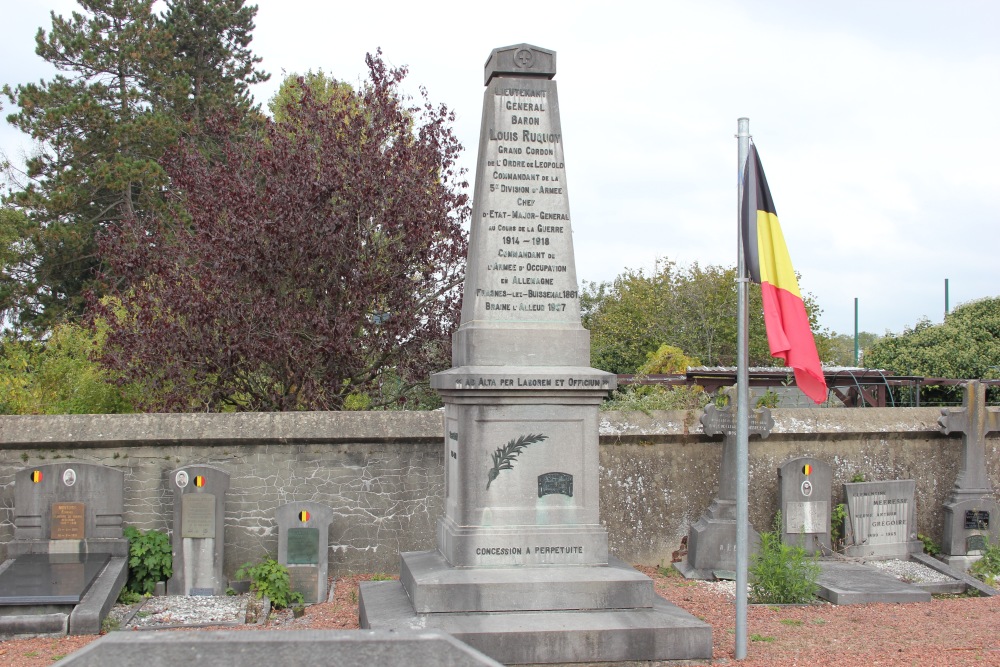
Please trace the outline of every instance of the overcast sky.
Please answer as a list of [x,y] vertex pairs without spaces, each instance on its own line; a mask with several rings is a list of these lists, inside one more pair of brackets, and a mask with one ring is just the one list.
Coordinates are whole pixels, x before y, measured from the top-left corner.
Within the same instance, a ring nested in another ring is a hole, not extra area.
[[[731,266],[736,264],[737,118],[748,116],[801,287],[823,308],[822,325],[837,333],[854,333],[854,298],[859,298],[862,331],[899,332],[924,317],[940,322],[945,309],[944,279],[950,279],[950,305],[1000,294],[1000,52],[1000,1],[931,1],[743,2],[721,0],[515,3],[260,0],[252,46],[273,78],[253,91],[264,106],[286,74],[318,69],[352,83],[365,76],[364,55],[380,46],[388,63],[410,67],[409,86],[426,85],[432,100],[452,107],[471,180],[474,173],[483,93],[483,66],[492,48],[525,42],[555,51],[578,278],[611,281],[626,268],[652,270],[657,258]],[[77,6],[72,0],[0,0],[5,20],[0,48],[0,83],[23,83],[51,76],[51,70],[33,53],[36,28],[50,26],[49,10],[65,15]],[[4,122],[0,147],[15,160],[28,145]]]

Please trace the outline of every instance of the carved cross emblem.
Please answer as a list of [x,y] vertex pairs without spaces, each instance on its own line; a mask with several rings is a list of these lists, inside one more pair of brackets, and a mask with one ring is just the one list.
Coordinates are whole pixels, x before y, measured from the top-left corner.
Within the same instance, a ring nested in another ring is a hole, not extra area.
[[515,53],[514,60],[516,65],[521,68],[529,68],[533,62],[533,55],[531,51],[526,49],[520,49]]

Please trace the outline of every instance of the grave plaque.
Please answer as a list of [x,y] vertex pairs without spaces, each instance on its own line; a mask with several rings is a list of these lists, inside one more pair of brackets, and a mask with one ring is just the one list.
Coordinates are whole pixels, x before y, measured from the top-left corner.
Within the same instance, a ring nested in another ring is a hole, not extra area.
[[811,457],[801,457],[786,462],[778,469],[779,483],[779,506],[782,513],[782,540],[790,544],[800,545],[810,554],[831,551],[830,532],[830,510],[832,494],[832,469],[827,463]]
[[287,533],[287,545],[288,555],[287,559],[289,565],[313,565],[318,563],[319,555],[319,530],[315,528],[288,528]]
[[1000,408],[986,406],[986,387],[980,381],[970,380],[966,384],[963,408],[943,408],[939,420],[940,429],[943,434],[962,433],[962,449],[960,470],[953,489],[944,507],[944,522],[942,552],[947,563],[954,557],[956,565],[964,569],[971,563],[965,558],[970,550],[970,538],[977,535],[987,537],[995,543],[1000,541],[1000,521],[995,520],[998,507],[992,483],[987,473],[985,443],[988,434],[1000,431]]
[[845,554],[854,557],[883,558],[908,558],[909,554],[922,552],[922,543],[916,537],[915,480],[895,480],[844,484],[848,516],[845,521]]
[[332,519],[332,509],[314,501],[288,503],[277,508],[276,515],[279,537],[278,562],[287,566],[290,577],[291,590],[302,594],[304,602],[310,603],[325,601],[328,592],[329,530]]
[[181,521],[182,537],[187,538],[215,538],[216,499],[213,494],[203,493],[201,494],[187,494],[182,497]]
[[82,540],[85,536],[85,503],[53,503],[51,509],[51,540]]
[[[691,526],[688,536],[688,551],[686,559],[676,566],[689,579],[713,579],[716,571],[736,571],[736,432],[737,428],[735,392],[731,392],[730,405],[720,410],[713,404],[707,405],[701,420],[704,432],[708,436],[723,435],[718,493],[701,518]],[[748,418],[748,434],[767,438],[773,427],[773,419],[768,408],[750,411]],[[751,552],[755,551],[759,543],[759,534],[748,525],[748,539]]]

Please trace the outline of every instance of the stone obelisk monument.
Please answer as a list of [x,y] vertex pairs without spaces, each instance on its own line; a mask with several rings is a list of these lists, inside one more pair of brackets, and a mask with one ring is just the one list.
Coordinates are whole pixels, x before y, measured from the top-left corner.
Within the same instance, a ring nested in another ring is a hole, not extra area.
[[608,555],[608,536],[599,519],[598,411],[601,400],[615,385],[615,376],[589,367],[589,334],[581,325],[562,132],[556,87],[555,52],[524,44],[495,49],[486,63],[483,113],[461,324],[453,339],[453,368],[431,378],[444,400],[445,512],[439,523],[437,551],[401,554],[401,581],[363,584],[359,606],[362,628],[440,628],[505,664],[711,658],[711,627],[656,596],[649,578]]

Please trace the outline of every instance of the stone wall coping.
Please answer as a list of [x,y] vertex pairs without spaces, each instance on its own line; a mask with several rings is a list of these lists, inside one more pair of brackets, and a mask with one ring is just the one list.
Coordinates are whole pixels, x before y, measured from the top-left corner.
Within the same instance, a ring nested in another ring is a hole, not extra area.
[[194,444],[201,445],[308,443],[435,442],[443,440],[443,411],[347,411],[341,412],[127,414],[123,415],[58,415],[0,416],[0,448],[44,447],[67,443],[79,447],[134,446]]
[[[772,409],[771,414],[774,420],[771,436],[790,435],[799,436],[837,434],[905,433],[939,433],[938,418],[941,409],[934,407],[923,408],[796,408]],[[694,436],[705,439],[701,422],[702,410],[680,411],[620,412],[600,412],[600,431],[602,442],[638,436],[649,438],[676,436]]]
[[[417,443],[439,442],[443,437],[443,411],[372,411],[362,412],[212,413],[106,415],[0,416],[0,448],[36,448],[67,444],[79,447],[134,446],[193,444],[212,446],[242,443],[260,444],[408,442]],[[891,433],[920,433],[941,437],[938,425],[939,407],[921,408],[880,408],[846,409],[792,408],[771,410],[775,424],[771,436]],[[599,416],[602,443],[611,444],[639,437],[652,440],[679,437],[705,438],[700,421],[702,410],[682,411],[622,412],[601,412]]]

